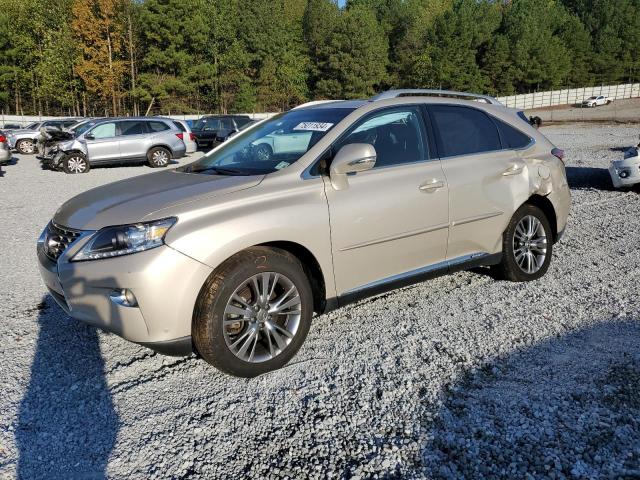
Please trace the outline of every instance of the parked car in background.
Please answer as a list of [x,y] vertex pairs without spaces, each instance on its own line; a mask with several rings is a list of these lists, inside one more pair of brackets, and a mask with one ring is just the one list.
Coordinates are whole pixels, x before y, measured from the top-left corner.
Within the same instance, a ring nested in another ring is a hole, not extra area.
[[11,130],[17,130],[22,128],[23,127],[19,124],[15,123],[6,123],[5,125],[4,123],[3,129],[5,133]]
[[198,148],[196,141],[196,138],[187,122],[182,120],[175,120],[171,119],[177,128],[183,132],[182,139],[185,145],[186,149],[186,153],[189,154],[196,152]]
[[0,165],[8,163],[11,158],[11,150],[8,143],[7,136],[5,132],[0,130]]
[[76,118],[74,119],[64,119],[48,120],[39,122],[35,122],[22,129],[9,132],[8,137],[10,147],[22,154],[32,154],[36,153],[38,137],[40,136],[42,128],[49,127],[67,128],[81,120]]
[[87,173],[93,165],[120,163],[134,163],[147,162],[152,167],[166,167],[173,160],[185,156],[186,148],[182,139],[183,133],[172,120],[161,118],[139,117],[125,117],[123,118],[106,118],[83,122],[73,133],[73,138],[59,143],[53,147],[45,161],[48,166],[55,169],[61,169],[70,174]]
[[48,127],[41,128],[41,134],[38,138],[37,145],[37,158],[46,164],[53,156],[57,149],[58,144],[64,141],[72,139],[83,130],[83,126],[88,125],[88,122],[99,120],[99,118],[84,119],[68,128]]
[[227,138],[231,132],[238,132],[242,126],[252,121],[250,117],[245,115],[212,115],[203,117],[196,122],[192,128],[192,132],[195,134],[197,144],[199,148],[210,148],[216,145],[216,139],[218,135]]
[[613,160],[609,167],[609,171],[612,182],[615,188],[631,187],[637,184],[640,184],[640,142],[637,146],[628,148],[624,153],[624,158],[619,160]]
[[215,146],[219,144],[224,142],[235,135],[252,126],[258,122],[254,120],[250,121],[242,126],[237,130],[222,130],[217,133],[216,137],[216,141],[214,145]]
[[[315,312],[322,313],[357,300],[448,273],[490,265],[498,277],[513,281],[533,281],[543,276],[549,267],[555,243],[563,236],[571,200],[561,152],[517,110],[507,108],[491,97],[440,91],[402,90],[385,92],[369,100],[336,101],[297,108],[264,121],[235,136],[199,160],[174,170],[136,177],[86,191],[61,205],[37,242],[40,273],[53,298],[71,316],[166,354],[185,355],[197,351],[204,359],[227,373],[249,378],[286,365],[303,344]],[[286,139],[268,158],[251,154],[254,145],[271,145],[275,136],[300,136]],[[368,327],[354,323],[353,330]]]
[[614,101],[613,100],[606,96],[601,95],[599,96],[594,96],[590,97],[582,102],[582,106],[590,107],[594,107],[602,105],[606,105],[611,103]]

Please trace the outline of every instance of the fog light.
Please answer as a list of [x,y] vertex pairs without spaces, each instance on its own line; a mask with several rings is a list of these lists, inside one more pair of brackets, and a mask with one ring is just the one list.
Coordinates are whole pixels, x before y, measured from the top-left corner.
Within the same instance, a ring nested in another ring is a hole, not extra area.
[[138,303],[136,298],[132,291],[128,289],[116,289],[111,292],[110,297],[112,301],[120,305],[127,307],[137,307]]
[[622,178],[627,178],[629,175],[629,171],[625,170],[623,170],[619,172],[619,177]]

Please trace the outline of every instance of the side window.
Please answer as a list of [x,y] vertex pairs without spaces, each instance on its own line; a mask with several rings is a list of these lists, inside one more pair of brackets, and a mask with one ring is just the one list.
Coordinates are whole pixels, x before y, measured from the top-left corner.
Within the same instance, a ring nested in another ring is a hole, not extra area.
[[120,135],[123,136],[138,135],[146,133],[145,122],[139,121],[124,121],[119,123],[120,131]]
[[150,131],[155,133],[167,130],[171,129],[170,128],[166,123],[158,121],[148,121],[147,125]]
[[235,128],[235,126],[232,119],[230,118],[224,118],[222,119],[221,120],[221,128],[223,129],[234,130]]
[[187,131],[186,130],[184,126],[181,122],[175,121],[173,122],[172,122],[176,128],[183,132]]
[[440,157],[448,157],[460,155],[467,155],[499,150],[502,148],[497,128],[491,119],[485,114],[477,109],[466,107],[442,105],[430,105],[429,110],[435,131]]
[[506,123],[494,118],[494,121],[498,128],[502,142],[503,148],[516,149],[524,148],[531,143],[531,138],[527,135]]
[[409,107],[386,110],[372,115],[366,118],[360,123],[343,139],[337,143],[334,153],[346,144],[359,143],[369,143],[375,147],[377,155],[375,167],[381,167],[421,161],[429,158],[420,119],[420,111],[418,107]]
[[215,131],[220,129],[220,120],[216,118],[210,118],[208,119],[204,119],[203,122],[202,130],[207,131]]
[[116,136],[116,126],[115,122],[106,123],[100,124],[93,128],[90,133],[94,136],[95,139],[98,139],[114,137]]

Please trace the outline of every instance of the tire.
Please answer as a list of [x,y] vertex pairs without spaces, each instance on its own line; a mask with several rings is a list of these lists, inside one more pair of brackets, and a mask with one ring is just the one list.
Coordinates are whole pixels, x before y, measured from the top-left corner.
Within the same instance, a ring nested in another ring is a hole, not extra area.
[[153,168],[159,168],[166,167],[169,163],[172,157],[171,152],[167,149],[163,147],[152,147],[147,154],[148,164]]
[[[501,263],[492,268],[498,278],[516,282],[533,281],[543,276],[548,269],[551,261],[553,248],[553,233],[549,222],[542,210],[532,204],[524,204],[516,211],[503,235],[503,255]],[[527,240],[528,235],[533,229],[533,236]],[[533,225],[530,230],[527,225]]]
[[31,139],[20,139],[16,144],[16,148],[19,153],[27,155],[34,154],[36,150],[36,143]]
[[85,155],[79,152],[73,152],[66,155],[61,161],[63,170],[67,174],[77,174],[86,173],[90,171],[90,164]]
[[268,161],[272,159],[273,154],[273,150],[269,145],[265,144],[261,144],[255,148],[255,157],[260,161]]
[[[285,251],[266,247],[253,247],[231,257],[212,273],[201,289],[194,313],[192,329],[194,345],[198,353],[209,363],[224,372],[239,377],[254,377],[282,367],[295,355],[304,341],[309,330],[313,313],[313,297],[311,287],[302,265],[296,257]],[[253,279],[257,281],[258,291],[262,291],[265,275],[272,283],[267,282],[267,303],[255,294]],[[254,302],[274,311],[280,301],[283,313],[268,314],[266,309],[255,310]],[[292,290],[293,286],[297,292],[298,298]],[[282,333],[284,327],[289,335]]]

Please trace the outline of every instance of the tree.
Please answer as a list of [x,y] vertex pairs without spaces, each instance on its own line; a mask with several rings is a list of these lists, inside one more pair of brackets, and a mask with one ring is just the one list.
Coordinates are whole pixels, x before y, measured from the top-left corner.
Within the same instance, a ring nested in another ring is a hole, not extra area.
[[387,80],[386,69],[388,65],[388,40],[373,11],[365,5],[356,5],[344,11],[339,11],[335,5],[317,1],[310,4],[305,17],[306,37],[312,46],[311,57],[314,64],[314,93],[317,98],[361,98],[373,95]]
[[89,92],[94,93],[107,104],[111,99],[111,111],[113,115],[117,115],[126,64],[124,59],[125,31],[120,14],[123,10],[122,0],[74,0],[72,28],[74,35],[78,42],[81,55],[75,69]]

